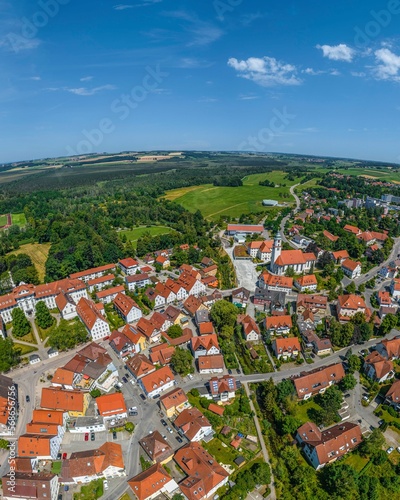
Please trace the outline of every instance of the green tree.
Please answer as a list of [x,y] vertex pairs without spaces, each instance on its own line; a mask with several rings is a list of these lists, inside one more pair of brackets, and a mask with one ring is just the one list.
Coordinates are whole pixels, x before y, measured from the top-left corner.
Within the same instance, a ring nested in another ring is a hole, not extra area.
[[53,317],[50,313],[44,301],[39,301],[36,306],[36,320],[39,327],[43,329],[46,329],[53,325],[55,321]]
[[358,497],[357,478],[357,473],[352,467],[347,464],[344,464],[340,462],[336,462],[325,467],[322,474],[325,488],[332,496],[332,498],[339,499],[354,499]]
[[220,332],[220,337],[224,339],[228,340],[232,339],[234,334],[234,330],[233,326],[227,325],[223,325]]
[[49,336],[48,345],[62,351],[73,348],[77,345],[86,341],[88,334],[82,322],[77,317],[74,321],[70,322],[63,319],[60,322],[58,326],[53,329]]
[[357,355],[353,354],[351,354],[348,359],[347,361],[349,370],[352,374],[353,373],[357,371],[359,372],[362,364],[360,359]]
[[2,438],[0,438],[0,449],[7,449],[9,445],[9,442],[6,440]]
[[0,337],[0,372],[7,372],[11,367],[15,366],[19,363],[20,359],[19,354],[20,351],[14,348],[13,342],[11,338],[4,339]]
[[31,332],[31,326],[24,313],[21,309],[15,308],[12,312],[12,332],[13,336],[18,337],[23,337]]
[[374,455],[376,453],[381,449],[385,442],[384,435],[380,429],[374,429],[369,437],[369,438],[363,440],[358,449],[360,454],[365,457]]
[[300,420],[291,415],[286,415],[283,420],[282,423],[282,430],[283,434],[294,434],[301,425],[302,423]]
[[131,422],[126,422],[124,427],[127,432],[131,433],[133,432],[135,427],[133,423]]
[[353,389],[356,386],[357,382],[357,381],[353,374],[349,373],[344,376],[345,377],[341,380],[340,385],[341,389],[345,391]]
[[189,374],[194,372],[193,363],[192,364],[193,358],[189,350],[183,348],[177,347],[171,359],[171,365],[176,372],[182,376],[185,376]]
[[172,326],[168,328],[167,333],[170,338],[175,339],[181,337],[183,333],[183,331],[180,325],[172,325]]
[[380,327],[380,335],[384,335],[388,334],[391,330],[397,326],[397,316],[392,314],[387,314],[383,319],[381,324]]
[[239,311],[235,305],[225,300],[221,300],[213,303],[210,313],[211,317],[219,332],[223,326],[229,326],[233,327],[235,325],[236,321]]
[[270,467],[267,463],[263,462],[261,463],[257,463],[252,466],[251,469],[252,474],[256,484],[268,485],[271,481],[271,471]]
[[101,392],[98,388],[96,388],[90,391],[90,396],[95,399],[95,398],[100,397],[102,393]]
[[350,294],[354,294],[356,290],[356,286],[354,282],[352,281],[347,285],[346,290],[346,292]]

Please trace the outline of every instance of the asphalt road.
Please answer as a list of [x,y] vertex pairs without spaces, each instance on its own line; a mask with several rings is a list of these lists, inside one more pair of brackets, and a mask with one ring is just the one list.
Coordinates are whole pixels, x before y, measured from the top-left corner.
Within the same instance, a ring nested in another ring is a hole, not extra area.
[[[288,215],[282,219],[280,227],[280,231],[282,238],[283,241],[289,244],[292,248],[297,249],[298,249],[298,246],[296,245],[290,240],[285,236],[285,231],[284,233],[286,222],[293,216],[290,214]],[[292,212],[293,214],[299,211],[300,207],[300,200],[296,193],[294,192],[295,188],[300,184],[296,184],[290,187],[290,194],[294,197],[296,205]]]

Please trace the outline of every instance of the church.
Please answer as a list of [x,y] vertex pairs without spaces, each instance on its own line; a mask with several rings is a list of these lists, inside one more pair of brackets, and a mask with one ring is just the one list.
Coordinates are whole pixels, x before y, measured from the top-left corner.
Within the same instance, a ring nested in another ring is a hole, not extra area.
[[273,274],[280,275],[285,275],[288,268],[292,268],[295,274],[308,273],[317,260],[314,253],[304,253],[300,250],[282,250],[282,238],[280,232],[278,231],[275,237],[272,252],[270,269]]

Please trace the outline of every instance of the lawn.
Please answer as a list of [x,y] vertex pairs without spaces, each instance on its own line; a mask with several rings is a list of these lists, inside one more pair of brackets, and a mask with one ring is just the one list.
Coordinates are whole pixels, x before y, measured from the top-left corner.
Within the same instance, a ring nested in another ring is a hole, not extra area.
[[119,233],[125,235],[130,242],[135,243],[144,233],[149,232],[152,236],[156,236],[169,233],[173,231],[173,229],[169,227],[165,226],[152,226],[148,227],[146,226],[142,226],[129,230],[124,230]]
[[15,214],[12,214],[12,223],[13,225],[24,226],[26,225],[27,221],[24,213],[19,213]]
[[9,253],[18,255],[23,253],[29,255],[39,274],[39,278],[43,283],[45,274],[45,265],[50,249],[51,243],[45,243],[41,244],[37,243],[28,243],[30,244],[23,245],[17,250]]
[[103,479],[98,479],[93,481],[86,485],[82,486],[80,492],[74,494],[74,500],[95,500],[103,495]]
[[62,466],[62,462],[60,461],[56,461],[52,462],[51,472],[54,474],[60,474]]
[[233,449],[230,445],[224,446],[221,441],[217,438],[213,438],[209,443],[203,443],[203,447],[214,457],[219,464],[226,464],[235,467],[234,460],[240,454]]
[[20,349],[20,356],[25,355],[38,350],[36,347],[18,343],[19,342],[14,342],[14,348],[16,348]]
[[298,404],[296,408],[295,414],[294,416],[301,421],[302,425],[306,422],[310,421],[310,419],[307,413],[309,409],[314,409],[319,410],[322,408],[318,405],[314,401],[310,400],[303,404]]
[[22,337],[15,337],[13,338],[17,341],[21,341],[26,342],[33,344],[37,344],[36,338],[33,333],[34,332],[31,332],[26,335]]
[[131,498],[128,493],[126,493],[121,496],[119,500],[131,500]]
[[[200,210],[205,218],[216,220],[222,215],[227,215],[233,217],[239,217],[241,214],[265,211],[269,210],[269,207],[262,207],[262,199],[273,199],[281,202],[292,203],[293,199],[289,193],[289,188],[296,182],[285,179],[286,173],[279,171],[275,171],[270,173],[256,174],[246,176],[243,180],[243,186],[237,187],[225,187],[215,186],[208,184],[181,189],[168,191],[165,197],[175,201],[190,211]],[[285,184],[285,187],[272,187],[260,186],[259,182],[267,179],[273,181],[277,185]]]
[[0,227],[6,225],[7,223],[7,216],[5,215],[1,215],[0,218]]
[[343,462],[349,465],[355,469],[358,473],[362,470],[367,463],[368,463],[369,459],[367,458],[362,457],[356,453],[350,453],[344,458]]

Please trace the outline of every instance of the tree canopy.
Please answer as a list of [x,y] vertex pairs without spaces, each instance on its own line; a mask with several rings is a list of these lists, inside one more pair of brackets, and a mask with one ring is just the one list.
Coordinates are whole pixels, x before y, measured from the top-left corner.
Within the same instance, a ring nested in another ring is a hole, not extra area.
[[12,309],[12,332],[13,336],[20,338],[30,333],[31,331],[31,326],[24,313],[21,309],[17,308]]

